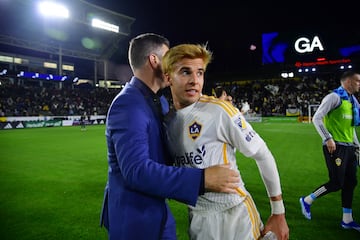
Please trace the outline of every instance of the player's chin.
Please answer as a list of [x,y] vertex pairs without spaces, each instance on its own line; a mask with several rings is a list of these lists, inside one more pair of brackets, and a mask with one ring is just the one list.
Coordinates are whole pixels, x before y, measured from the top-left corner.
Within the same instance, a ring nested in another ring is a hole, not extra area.
[[188,91],[185,95],[185,99],[190,102],[193,103],[197,101],[200,97],[200,95],[197,91],[197,93],[188,93]]

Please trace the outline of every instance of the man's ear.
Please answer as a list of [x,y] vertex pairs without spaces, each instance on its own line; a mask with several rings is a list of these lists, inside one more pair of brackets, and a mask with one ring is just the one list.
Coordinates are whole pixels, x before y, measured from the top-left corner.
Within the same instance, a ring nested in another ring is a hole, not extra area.
[[149,61],[150,63],[153,68],[157,68],[157,66],[159,62],[159,61],[158,57],[154,54],[150,54],[148,58],[149,58]]

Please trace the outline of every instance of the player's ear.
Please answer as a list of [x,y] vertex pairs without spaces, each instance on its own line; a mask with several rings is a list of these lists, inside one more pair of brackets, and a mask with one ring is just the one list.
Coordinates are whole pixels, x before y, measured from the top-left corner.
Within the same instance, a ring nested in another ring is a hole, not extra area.
[[162,74],[164,75],[164,80],[167,84],[169,86],[173,85],[172,84],[170,75],[167,73]]

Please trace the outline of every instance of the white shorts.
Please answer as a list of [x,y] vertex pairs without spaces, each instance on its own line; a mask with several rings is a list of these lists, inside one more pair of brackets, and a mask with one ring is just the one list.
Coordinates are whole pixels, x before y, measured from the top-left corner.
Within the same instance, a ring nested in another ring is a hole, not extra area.
[[190,240],[256,240],[260,239],[260,233],[264,226],[262,222],[258,211],[250,195],[248,195],[242,203],[232,208],[221,211],[189,211],[189,223],[190,221],[189,232]]

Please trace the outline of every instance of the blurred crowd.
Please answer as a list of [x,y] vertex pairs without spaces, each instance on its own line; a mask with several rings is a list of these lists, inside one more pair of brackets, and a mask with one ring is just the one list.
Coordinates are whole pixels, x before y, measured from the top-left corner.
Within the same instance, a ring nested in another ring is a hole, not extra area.
[[[108,109],[112,100],[121,89],[91,88],[63,88],[31,86],[21,86],[12,84],[0,85],[0,116],[55,116],[88,115],[106,115]],[[319,104],[322,98],[330,91],[339,86],[339,80],[335,77],[330,75],[323,78],[307,76],[300,79],[287,79],[255,80],[243,82],[221,83],[217,83],[217,85],[222,84],[227,89],[227,93],[232,96],[233,102],[240,110],[244,104],[248,104],[251,112],[257,113],[263,116],[268,116],[285,115],[288,108],[298,109],[306,116],[309,105]],[[212,95],[211,90],[205,94]]]
[[330,91],[338,87],[340,83],[338,79],[331,75],[324,78],[308,76],[298,79],[275,79],[269,80],[249,81],[239,84],[231,84],[224,86],[233,99],[233,104],[240,109],[245,105],[249,104],[250,108],[250,111],[260,114],[263,116],[285,116],[287,109],[298,109],[301,115],[307,115],[309,105],[315,105],[319,104],[324,96]]
[[7,85],[2,85],[0,88],[0,116],[61,116],[84,115],[105,115],[113,98],[120,89],[92,88],[61,88],[63,89],[29,86]]

